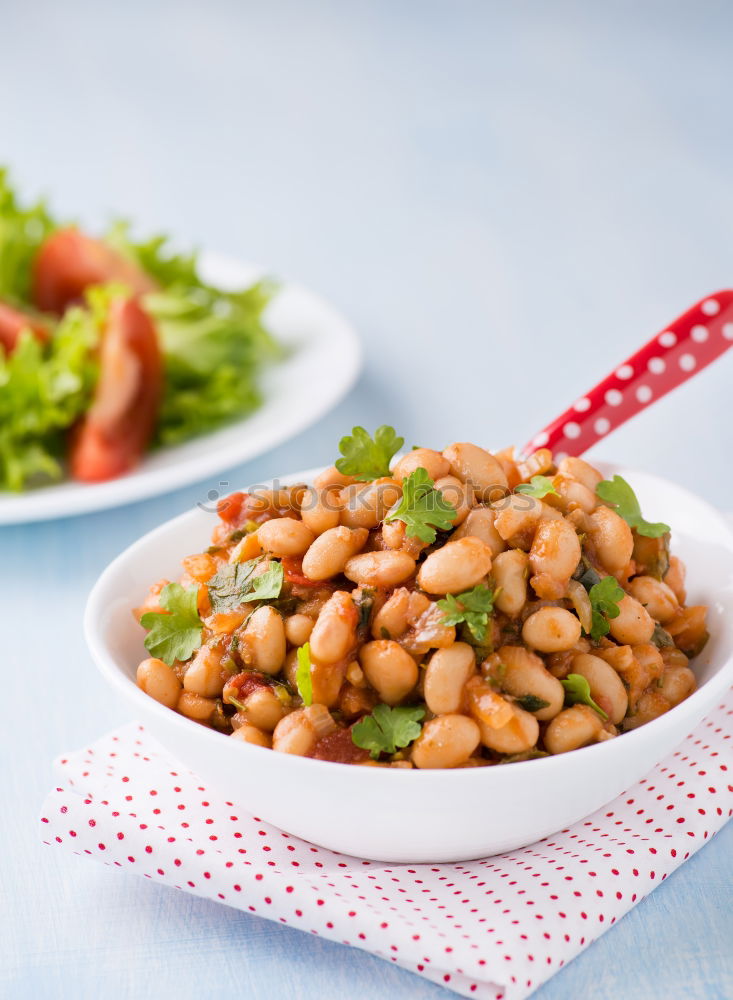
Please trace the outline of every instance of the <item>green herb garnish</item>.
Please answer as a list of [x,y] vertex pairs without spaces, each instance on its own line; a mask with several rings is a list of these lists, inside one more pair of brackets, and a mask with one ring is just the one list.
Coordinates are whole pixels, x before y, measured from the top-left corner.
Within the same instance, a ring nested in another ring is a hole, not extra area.
[[232,610],[247,602],[274,600],[280,596],[284,575],[282,564],[278,562],[272,562],[265,572],[256,577],[255,571],[262,561],[259,557],[242,563],[234,563],[223,566],[207,583],[213,613],[219,613]]
[[588,593],[592,609],[592,622],[590,635],[595,640],[599,639],[610,631],[610,625],[608,620],[617,618],[620,614],[619,603],[624,597],[625,593],[614,577],[609,575],[605,577],[591,587]]
[[515,698],[515,703],[528,712],[533,713],[549,706],[549,702],[533,694],[528,694]]
[[671,530],[667,524],[661,522],[653,523],[646,521],[642,516],[638,500],[631,486],[620,475],[614,475],[613,480],[602,480],[595,489],[599,498],[616,509],[617,513],[640,535],[652,538],[658,538]]
[[457,595],[447,594],[445,598],[437,601],[437,605],[444,613],[441,623],[445,625],[457,625],[464,621],[476,642],[481,643],[485,641],[489,618],[493,611],[494,592],[488,587],[484,585],[478,585],[470,590]]
[[149,631],[143,644],[147,650],[170,666],[176,661],[186,662],[201,645],[203,623],[197,611],[198,586],[194,585],[186,589],[176,582],[165,585],[160,594],[159,602],[165,612],[146,612],[141,618],[141,625]]
[[416,538],[431,545],[436,539],[436,529],[449,531],[457,515],[456,509],[443,498],[442,493],[434,488],[434,482],[423,467],[419,467],[402,481],[402,497],[386,516],[385,521],[399,520],[406,524],[406,536]]
[[391,459],[404,443],[404,438],[398,436],[392,426],[382,425],[375,431],[373,439],[363,427],[357,426],[352,429],[352,434],[341,439],[339,443],[339,450],[343,457],[337,459],[335,465],[339,472],[362,481],[366,481],[389,476]]
[[421,706],[406,706],[390,707],[384,704],[380,704],[375,707],[370,715],[363,718],[351,728],[352,740],[356,746],[369,750],[372,758],[377,760],[382,752],[392,754],[399,748],[406,747],[420,735],[421,729],[420,720],[425,716],[425,709]]
[[309,706],[312,704],[312,683],[310,649],[310,645],[308,641],[304,645],[298,648],[297,655],[296,685],[299,693],[303,701],[304,705]]
[[556,490],[551,479],[542,475],[536,475],[531,477],[530,483],[520,483],[516,488],[515,492],[520,493],[538,499],[542,498],[549,494],[559,495]]
[[589,683],[586,678],[578,674],[571,673],[564,679],[560,681],[565,689],[565,701],[567,705],[580,704],[585,704],[592,708],[605,722],[609,717],[597,704],[591,697]]

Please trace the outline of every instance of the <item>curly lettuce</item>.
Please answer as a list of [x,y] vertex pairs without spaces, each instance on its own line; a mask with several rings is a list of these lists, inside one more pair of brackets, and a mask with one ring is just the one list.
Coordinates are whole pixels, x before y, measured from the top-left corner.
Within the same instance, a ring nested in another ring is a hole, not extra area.
[[[165,386],[154,446],[176,444],[250,413],[263,402],[257,379],[264,365],[282,358],[283,352],[264,326],[263,314],[277,287],[265,280],[241,292],[226,292],[207,283],[199,276],[196,255],[174,253],[163,235],[136,242],[127,222],[114,223],[104,241],[134,261],[157,281],[158,290],[145,296],[143,303],[155,321],[164,358]],[[90,406],[97,371],[96,350],[113,290],[101,288],[87,291],[87,307],[71,307],[57,323],[49,317],[50,341],[42,345],[28,330],[8,357],[0,346],[0,489],[15,490],[62,478],[68,431]],[[7,171],[0,167],[0,300],[22,308],[32,307],[32,263],[41,244],[60,224],[52,218],[43,202],[23,207],[9,184]]]
[[68,310],[58,324],[48,345],[41,344],[29,330],[23,332],[14,351],[6,357],[0,348],[0,488],[17,491],[42,481],[57,481],[64,476],[63,459],[66,447],[67,431],[89,406],[96,378],[95,348],[99,338],[100,325],[98,314],[92,310],[76,307]]

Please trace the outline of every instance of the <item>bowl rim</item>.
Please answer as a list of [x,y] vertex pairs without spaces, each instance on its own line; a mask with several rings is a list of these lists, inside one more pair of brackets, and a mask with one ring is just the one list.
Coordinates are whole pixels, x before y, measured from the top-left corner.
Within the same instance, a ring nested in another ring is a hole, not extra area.
[[[196,508],[183,512],[151,529],[119,553],[102,572],[91,589],[84,609],[83,628],[86,641],[97,668],[108,683],[134,704],[139,704],[143,712],[158,715],[162,721],[186,732],[195,727],[198,737],[214,746],[225,746],[220,733],[195,722],[156,701],[140,689],[108,648],[103,638],[100,625],[106,605],[106,593],[128,561],[163,534],[171,532],[196,518],[200,511]],[[733,655],[729,655],[713,676],[699,686],[690,696],[663,715],[636,729],[622,734],[624,740],[612,739],[577,749],[569,753],[552,755],[514,763],[535,767],[530,773],[538,777],[554,768],[568,767],[567,761],[592,763],[592,754],[603,760],[603,755],[622,752],[619,747],[632,750],[634,746],[649,738],[650,728],[679,717],[715,694],[722,694],[733,682]],[[350,776],[350,780],[365,783],[383,780],[378,775],[391,774],[389,780],[462,782],[515,780],[517,776],[512,767],[496,766],[447,769],[412,769],[380,767],[349,767],[341,763],[280,753],[275,760],[282,765],[286,757],[292,767],[303,769],[304,774],[318,774],[327,780],[329,775]],[[671,486],[685,497],[706,507],[708,515],[721,533],[722,549],[733,556],[733,530],[723,514],[701,497],[682,486],[655,474],[616,463],[598,461],[596,465],[609,472],[622,469],[632,475],[636,473],[663,486]],[[271,479],[258,487],[266,487],[276,481],[285,485],[311,481],[323,466]],[[274,753],[269,749],[238,741],[237,751],[247,754]]]

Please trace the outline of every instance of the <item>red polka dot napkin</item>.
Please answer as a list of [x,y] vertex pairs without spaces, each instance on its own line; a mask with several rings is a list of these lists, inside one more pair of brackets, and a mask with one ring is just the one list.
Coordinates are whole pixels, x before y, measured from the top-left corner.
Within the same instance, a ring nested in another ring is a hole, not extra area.
[[733,741],[730,737],[733,692],[674,753],[628,792],[574,827],[513,853],[473,862],[441,865],[385,865],[344,856],[303,842],[247,814],[240,806],[211,794],[197,777],[180,766],[137,725],[129,725],[56,762],[59,785],[43,803],[42,840],[266,918],[370,951],[465,996],[507,1000],[526,997],[608,928],[710,838],[733,813]]

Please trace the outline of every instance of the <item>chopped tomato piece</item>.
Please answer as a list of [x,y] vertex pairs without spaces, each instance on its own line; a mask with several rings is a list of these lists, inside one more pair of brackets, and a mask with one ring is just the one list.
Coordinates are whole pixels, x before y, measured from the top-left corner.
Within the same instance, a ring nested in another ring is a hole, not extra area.
[[43,342],[47,341],[49,337],[49,332],[45,325],[36,318],[29,315],[4,303],[0,302],[0,344],[8,354],[14,350],[21,332],[25,329],[30,329],[37,338]]
[[32,288],[33,301],[40,310],[60,314],[71,304],[82,300],[85,290],[90,286],[114,281],[124,284],[133,295],[143,294],[157,288],[155,281],[131,261],[102,241],[90,238],[73,227],[56,231],[41,246],[33,265]]
[[100,372],[92,405],[86,415],[72,433],[70,462],[72,474],[77,479],[89,482],[99,482],[114,478],[130,470],[139,462],[154,432],[163,388],[162,362],[155,327],[151,319],[135,299],[118,299],[111,304],[100,352]]
[[302,559],[295,557],[285,557],[281,560],[283,568],[285,579],[290,583],[308,587],[318,587],[323,586],[323,581],[314,581],[302,573]]
[[231,494],[217,502],[217,513],[220,519],[231,525],[238,525],[242,512],[242,508],[248,496],[246,493],[238,491]]
[[341,728],[319,739],[310,755],[316,759],[340,763],[353,764],[363,763],[370,759],[369,751],[354,745],[350,728]]

